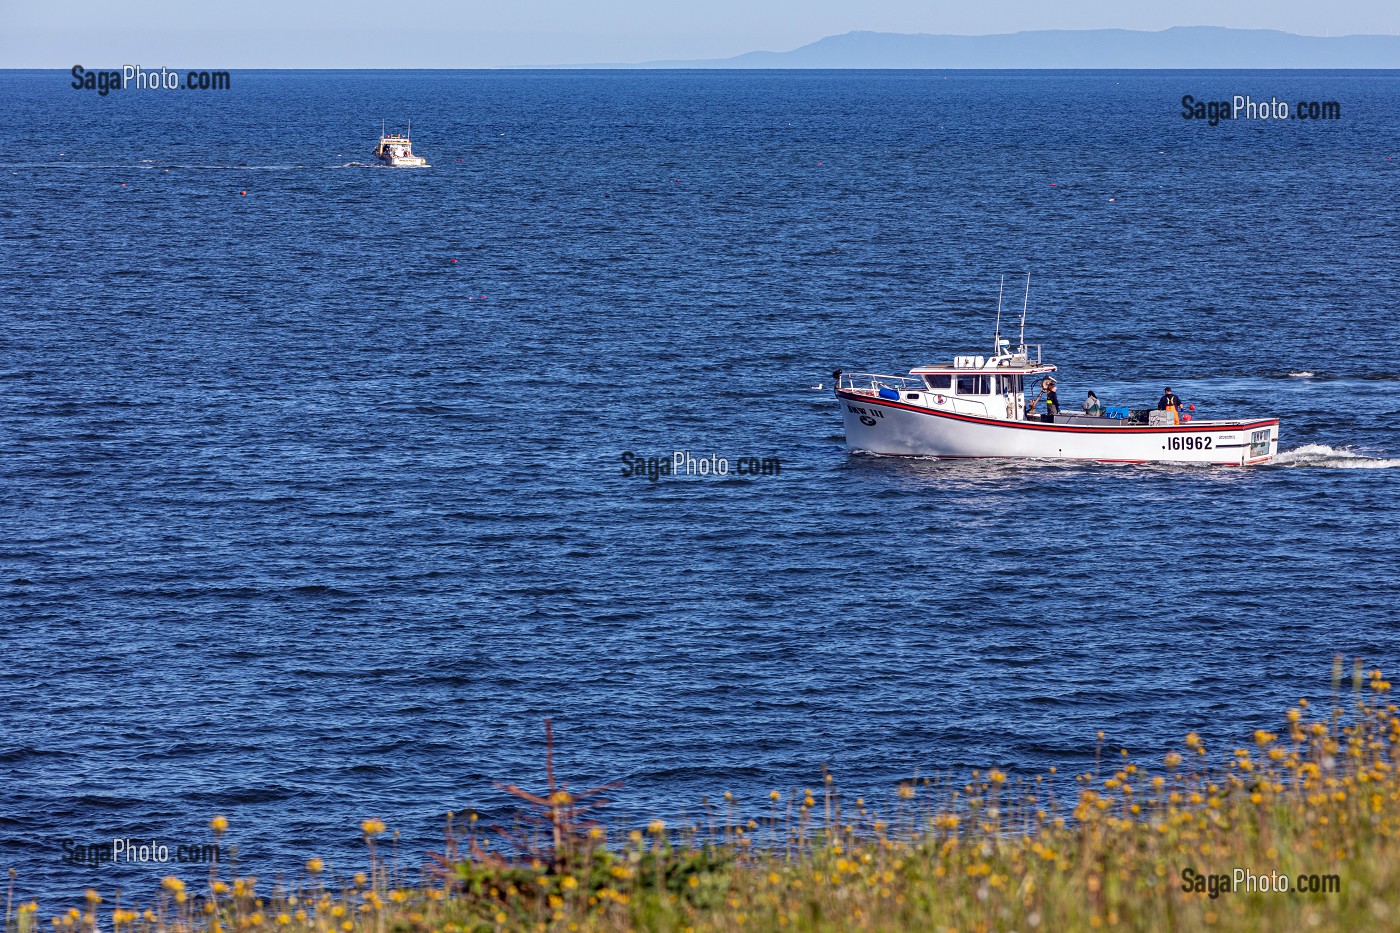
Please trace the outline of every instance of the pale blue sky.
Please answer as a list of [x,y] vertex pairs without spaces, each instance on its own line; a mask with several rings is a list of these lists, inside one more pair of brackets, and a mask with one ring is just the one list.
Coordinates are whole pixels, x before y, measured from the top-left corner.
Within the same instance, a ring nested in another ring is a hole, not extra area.
[[497,67],[725,57],[753,50],[788,50],[826,36],[855,30],[974,34],[1053,28],[1104,28],[1159,29],[1181,25],[1270,28],[1310,35],[1393,34],[1400,32],[1400,3],[1395,0],[1250,0],[1182,0],[1148,3],[1117,0],[957,0],[698,0],[688,3],[625,0],[591,3],[574,0],[518,0],[514,2],[355,0],[60,0],[0,0],[0,67],[116,67],[123,65],[217,68],[283,67]]

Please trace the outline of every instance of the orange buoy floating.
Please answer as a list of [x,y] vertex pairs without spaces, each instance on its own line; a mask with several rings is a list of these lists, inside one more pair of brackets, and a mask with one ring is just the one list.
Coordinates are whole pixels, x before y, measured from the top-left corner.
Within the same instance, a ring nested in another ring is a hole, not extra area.
[[241,196],[246,196],[247,193],[245,189],[239,192]]

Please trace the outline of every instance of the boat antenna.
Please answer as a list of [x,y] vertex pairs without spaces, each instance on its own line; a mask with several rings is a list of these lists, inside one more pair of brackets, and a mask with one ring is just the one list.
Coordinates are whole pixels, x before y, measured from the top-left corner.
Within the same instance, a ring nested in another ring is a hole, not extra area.
[[1002,274],[999,288],[996,323],[994,331],[994,342],[993,357],[997,356],[1000,351],[1000,337],[999,326],[1002,302],[1002,297],[1004,290],[1004,274]]
[[407,132],[406,137],[411,139],[411,119],[409,119],[408,124],[408,128]]
[[1025,344],[1024,337],[1025,321],[1028,305],[1029,285],[1031,273],[1028,270],[1026,284],[1025,297],[1023,303],[1023,312],[1021,317],[1020,332],[1020,347],[1024,352]]

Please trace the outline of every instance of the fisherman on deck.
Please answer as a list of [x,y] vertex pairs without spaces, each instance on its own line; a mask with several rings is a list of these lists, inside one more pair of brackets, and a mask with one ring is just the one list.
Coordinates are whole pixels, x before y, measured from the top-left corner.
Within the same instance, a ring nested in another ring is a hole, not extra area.
[[1157,410],[1171,412],[1174,419],[1174,423],[1181,424],[1181,417],[1182,403],[1180,399],[1172,390],[1170,386],[1166,386],[1164,390],[1164,395],[1159,399]]
[[1056,382],[1053,377],[1046,376],[1042,383],[1042,389],[1045,394],[1046,413],[1043,420],[1049,423],[1053,423],[1059,411],[1059,406],[1056,388]]
[[1086,415],[1096,417],[1102,417],[1105,411],[1104,407],[1094,392],[1090,390],[1082,407]]

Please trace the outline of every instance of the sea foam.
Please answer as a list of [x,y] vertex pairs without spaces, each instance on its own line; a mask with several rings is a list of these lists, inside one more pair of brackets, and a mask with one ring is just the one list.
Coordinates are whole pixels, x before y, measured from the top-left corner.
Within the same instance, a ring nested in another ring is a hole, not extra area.
[[1392,459],[1373,457],[1358,453],[1348,448],[1336,448],[1323,444],[1309,444],[1298,448],[1281,452],[1275,460],[1278,465],[1362,469],[1376,469],[1400,467],[1400,459]]

